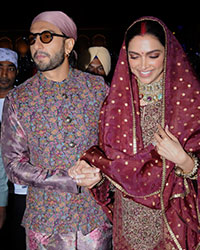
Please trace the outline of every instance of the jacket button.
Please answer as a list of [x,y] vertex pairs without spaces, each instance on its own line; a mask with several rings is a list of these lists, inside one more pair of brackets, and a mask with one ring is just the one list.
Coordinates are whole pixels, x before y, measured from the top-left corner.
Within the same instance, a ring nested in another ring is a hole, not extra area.
[[66,119],[66,121],[67,123],[71,123],[72,119],[72,118],[68,116]]
[[72,141],[69,143],[69,147],[71,148],[74,148],[76,144]]

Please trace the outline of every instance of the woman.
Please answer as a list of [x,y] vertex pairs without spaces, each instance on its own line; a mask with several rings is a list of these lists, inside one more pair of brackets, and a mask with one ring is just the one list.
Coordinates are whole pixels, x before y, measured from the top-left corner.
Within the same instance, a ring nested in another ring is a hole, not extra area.
[[[200,150],[200,85],[193,72],[179,43],[173,35],[161,21],[153,17],[144,17],[133,23],[126,32],[124,41],[111,85],[110,93],[102,108],[100,120],[100,143],[98,147],[94,146],[84,154],[83,159],[100,169],[105,177],[91,190],[110,218],[111,212],[112,200],[109,196],[110,192],[110,185],[108,180],[116,187],[113,214],[113,229],[114,249],[133,249],[137,250],[154,249],[196,249],[200,248],[199,220],[197,196],[193,185],[199,177],[198,166],[198,158]],[[77,183],[81,183],[81,174]]]

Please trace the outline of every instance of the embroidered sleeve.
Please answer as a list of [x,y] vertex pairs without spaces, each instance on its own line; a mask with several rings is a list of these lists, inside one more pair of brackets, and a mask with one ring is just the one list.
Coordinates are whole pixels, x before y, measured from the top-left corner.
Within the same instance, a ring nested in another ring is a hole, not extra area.
[[28,143],[27,136],[23,128],[18,119],[15,111],[13,106],[8,98],[6,98],[4,104],[2,124],[2,156],[8,178],[14,183],[24,185],[28,185],[49,190],[63,191],[73,193],[78,193],[77,185],[69,176],[67,171],[63,170],[56,170],[52,171],[40,168],[31,164],[30,159]]

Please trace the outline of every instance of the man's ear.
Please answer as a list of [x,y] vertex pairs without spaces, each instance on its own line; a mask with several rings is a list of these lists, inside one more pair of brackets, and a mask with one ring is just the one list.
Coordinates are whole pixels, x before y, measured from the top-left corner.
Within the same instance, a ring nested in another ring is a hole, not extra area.
[[75,42],[76,41],[72,38],[69,38],[65,40],[65,54],[68,55],[70,54],[73,49]]

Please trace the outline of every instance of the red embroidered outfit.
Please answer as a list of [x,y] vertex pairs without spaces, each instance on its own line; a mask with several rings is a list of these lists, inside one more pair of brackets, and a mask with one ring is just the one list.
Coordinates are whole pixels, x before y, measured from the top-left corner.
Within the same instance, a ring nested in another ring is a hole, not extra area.
[[[138,85],[134,76],[130,74],[125,43],[122,46],[111,86],[110,93],[101,110],[100,123],[100,145],[92,147],[82,158],[90,162],[97,167],[106,175],[107,179],[99,188],[93,189],[93,194],[112,220],[112,200],[109,196],[110,180],[116,188],[114,204],[113,231],[114,249],[133,249],[137,250],[152,249],[197,249],[200,242],[197,193],[195,191],[192,180],[180,177],[175,174],[173,163],[159,156],[153,144],[152,136],[155,131],[156,124],[160,123],[164,128],[167,124],[170,130],[179,140],[186,152],[191,152],[198,156],[200,151],[200,83],[196,78],[181,46],[174,36],[160,20],[152,17],[145,17],[134,22],[131,27],[137,22],[143,20],[151,20],[159,23],[163,28],[166,37],[164,71],[164,78],[162,100],[153,106],[147,105],[145,110],[140,107]],[[200,180],[200,172],[198,172],[198,183]]]

